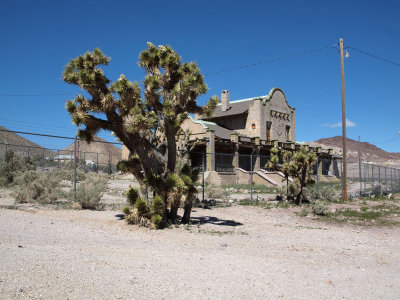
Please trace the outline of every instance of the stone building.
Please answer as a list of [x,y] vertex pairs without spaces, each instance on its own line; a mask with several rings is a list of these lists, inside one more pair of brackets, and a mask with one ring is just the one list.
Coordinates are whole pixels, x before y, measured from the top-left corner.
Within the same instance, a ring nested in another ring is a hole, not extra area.
[[[301,144],[296,143],[295,107],[290,106],[283,91],[279,88],[272,88],[268,95],[240,100],[230,101],[229,91],[225,90],[221,92],[221,102],[216,107],[211,118],[196,115],[185,120],[181,126],[184,132],[190,132],[189,143],[192,166],[206,169],[205,180],[215,184],[240,183],[249,183],[250,171],[252,171],[253,179],[256,183],[274,186],[281,185],[283,174],[279,172],[270,172],[265,169],[272,147],[294,151],[300,148]],[[312,149],[317,153],[319,160],[318,169],[321,179],[325,179],[324,175],[333,175],[337,167],[336,158],[332,154],[330,149],[324,150],[320,148]],[[127,157],[126,147],[122,157]],[[177,140],[184,137],[178,135]]]

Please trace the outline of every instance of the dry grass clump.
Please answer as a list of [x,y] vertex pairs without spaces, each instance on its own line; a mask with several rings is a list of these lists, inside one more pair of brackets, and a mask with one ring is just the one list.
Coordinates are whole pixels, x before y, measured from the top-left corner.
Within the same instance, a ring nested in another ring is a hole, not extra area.
[[18,190],[15,194],[15,198],[18,203],[36,202],[46,204],[53,203],[57,200],[60,195],[61,191],[59,185],[60,181],[49,173],[41,173],[30,170],[23,173],[18,177],[16,181],[19,186]]
[[107,189],[107,182],[108,182],[107,178],[93,173],[87,175],[85,181],[79,184],[76,190],[76,199],[78,203],[82,206],[82,209],[87,209],[98,210],[104,208],[100,201]]

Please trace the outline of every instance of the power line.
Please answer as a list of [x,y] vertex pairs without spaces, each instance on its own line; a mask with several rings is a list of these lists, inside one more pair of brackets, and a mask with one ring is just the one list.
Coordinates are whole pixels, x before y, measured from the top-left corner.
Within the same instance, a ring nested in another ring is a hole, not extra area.
[[72,92],[69,92],[67,93],[52,93],[34,94],[0,94],[1,97],[34,97],[51,96],[67,95],[71,95],[75,93]]
[[[327,49],[337,47],[337,45],[331,45],[323,47],[317,48],[295,53],[290,55],[283,56],[262,61],[245,65],[233,67],[226,69],[210,72],[203,75],[205,76],[215,75],[217,74],[235,71],[242,69],[254,67],[264,64],[280,61],[293,58],[300,56],[306,55]],[[48,93],[26,94],[0,94],[0,97],[29,97],[52,96],[67,95],[71,95],[75,93],[70,92],[68,93]]]
[[304,51],[289,55],[266,60],[259,62],[230,68],[212,72],[210,72],[203,75],[205,76],[213,75],[226,72],[236,71],[241,69],[253,67],[268,63],[275,62],[283,60],[290,59],[295,57],[309,54],[324,50],[326,49],[333,48],[337,47],[336,43],[335,45],[331,45],[327,46]]
[[346,48],[351,49],[352,49],[359,52],[372,57],[379,60],[383,61],[396,66],[400,67],[400,63],[397,63],[389,60],[367,52],[350,46],[346,46]]

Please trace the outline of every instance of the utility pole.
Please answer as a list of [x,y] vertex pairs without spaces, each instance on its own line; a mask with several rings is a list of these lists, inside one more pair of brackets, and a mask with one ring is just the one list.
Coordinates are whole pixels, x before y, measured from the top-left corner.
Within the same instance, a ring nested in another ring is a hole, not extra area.
[[361,177],[362,179],[361,175],[362,177],[361,170],[361,150],[360,139],[360,135],[358,135],[358,148],[359,164],[359,173],[360,189],[360,198],[362,195],[362,182]]
[[341,70],[341,86],[342,108],[342,127],[343,149],[343,174],[342,172],[343,180],[342,193],[343,201],[347,201],[347,164],[346,137],[346,124],[345,101],[345,91],[344,68],[344,62],[343,43],[343,39],[340,39],[340,48]]

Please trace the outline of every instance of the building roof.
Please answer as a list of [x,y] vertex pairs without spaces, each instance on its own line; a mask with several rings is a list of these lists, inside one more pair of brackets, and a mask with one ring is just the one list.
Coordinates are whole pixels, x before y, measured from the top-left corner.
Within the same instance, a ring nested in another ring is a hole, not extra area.
[[[261,96],[243,99],[238,100],[230,101],[228,110],[226,111],[222,111],[222,107],[221,103],[217,104],[217,105],[214,110],[213,116],[211,118],[207,118],[202,116],[198,116],[199,119],[209,119],[228,116],[242,114],[248,111],[248,108],[251,103],[255,100],[262,100],[264,105],[270,100],[274,92],[277,91],[284,92],[279,88],[276,87],[271,89],[268,95]],[[287,103],[289,107],[293,110],[294,108]],[[285,98],[286,102],[287,102],[286,97]]]
[[213,122],[196,119],[195,119],[190,116],[189,117],[194,123],[202,125],[206,130],[210,130],[214,131],[215,135],[215,136],[219,137],[223,139],[230,139],[230,135],[232,131],[223,127],[220,126]]

